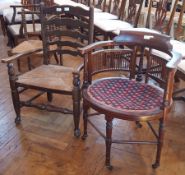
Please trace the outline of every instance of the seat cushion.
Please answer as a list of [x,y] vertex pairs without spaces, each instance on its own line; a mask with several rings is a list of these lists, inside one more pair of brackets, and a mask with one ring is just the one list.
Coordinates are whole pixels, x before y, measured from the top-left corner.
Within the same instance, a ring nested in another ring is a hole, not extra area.
[[4,10],[9,9],[10,9],[10,5],[14,5],[12,4],[16,5],[20,5],[21,4],[21,0],[1,0],[0,3],[0,15],[3,15]]
[[[131,28],[128,30],[132,31],[136,31],[147,32],[156,33],[160,33],[160,32],[152,29],[144,28]],[[121,31],[122,31],[125,29],[119,30],[121,29],[119,29],[112,32],[113,33],[116,35],[120,35]],[[125,31],[126,30],[127,30],[126,28]]]
[[[16,25],[10,25],[9,24],[8,29],[11,33],[12,34],[15,36],[20,35],[20,26],[22,25],[18,24],[14,24]],[[27,32],[29,33],[33,33],[34,31],[33,30],[33,24],[27,24]],[[35,29],[36,31],[35,32],[41,32],[41,24],[37,23],[35,25]]]
[[[89,7],[84,4],[73,2],[75,1],[67,0],[55,0],[54,2],[59,5],[68,5],[76,7],[77,6],[81,7],[87,10],[89,10]],[[103,10],[96,8],[94,8],[94,12],[100,12]]]
[[76,2],[69,0],[54,0],[55,3],[59,5],[67,5],[76,6],[78,4]]
[[118,16],[114,15],[110,13],[104,12],[95,12],[94,15],[94,21],[101,20],[114,20],[118,19]]
[[20,75],[17,81],[17,83],[22,84],[29,86],[44,88],[52,90],[61,90],[69,92],[72,91],[73,87],[73,76],[72,72],[75,71],[71,68],[66,67],[57,65],[43,65],[41,66],[23,74],[24,75]]
[[130,24],[124,21],[118,20],[96,20],[98,21],[94,21],[95,26],[102,30],[106,32],[111,32],[115,30],[129,29],[134,27]]
[[[12,20],[13,12],[13,8],[8,8],[7,10],[6,8],[3,12],[3,15],[6,21],[10,24],[11,24]],[[21,14],[16,14],[15,19],[15,23],[19,23],[22,21],[22,17]],[[26,14],[25,17],[26,17],[26,21],[32,21],[32,14]],[[35,14],[34,15],[34,19],[37,20],[39,19],[39,16]],[[19,13],[17,12],[21,12],[21,8],[16,8],[16,12]],[[24,10],[28,11],[30,10],[26,9]]]
[[116,77],[118,78],[111,78],[98,80],[88,87],[87,93],[90,98],[98,104],[103,105],[109,109],[123,112],[126,111],[151,111],[159,110],[162,104],[163,98],[163,92],[159,89],[147,84],[145,84],[131,80],[120,78]]

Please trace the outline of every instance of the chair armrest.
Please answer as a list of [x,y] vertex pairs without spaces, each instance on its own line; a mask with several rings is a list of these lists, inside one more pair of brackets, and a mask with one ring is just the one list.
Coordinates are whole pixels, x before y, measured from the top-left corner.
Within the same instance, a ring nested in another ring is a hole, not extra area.
[[43,49],[40,48],[38,49],[39,48],[35,49],[25,52],[23,52],[19,54],[14,55],[10,57],[2,59],[1,62],[4,63],[9,63],[13,61],[18,59],[23,58],[26,56],[29,56],[34,54],[43,50]]
[[183,58],[181,54],[177,52],[173,51],[172,54],[173,57],[172,58],[167,64],[166,67],[173,69],[176,69],[182,58]]
[[81,54],[85,54],[92,50],[97,48],[100,47],[107,46],[111,46],[114,42],[115,44],[115,42],[111,40],[109,41],[101,41],[90,44],[82,48],[77,49],[79,50]]

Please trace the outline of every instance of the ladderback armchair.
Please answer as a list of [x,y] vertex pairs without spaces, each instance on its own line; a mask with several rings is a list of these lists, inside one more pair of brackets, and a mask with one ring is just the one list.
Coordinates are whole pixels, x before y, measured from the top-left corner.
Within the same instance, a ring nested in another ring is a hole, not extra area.
[[[13,60],[22,59],[33,54],[41,51],[42,49],[36,49],[15,55],[9,58],[1,60],[8,64],[8,71],[12,95],[12,99],[14,106],[16,114],[15,122],[18,124],[21,120],[21,108],[24,106],[31,107],[35,107],[39,109],[44,110],[59,112],[66,114],[72,114],[74,119],[74,135],[78,137],[80,134],[79,124],[80,116],[80,104],[81,94],[80,75],[80,71],[83,66],[83,62],[75,67],[70,67],[72,61],[77,59],[83,60],[82,55],[77,49],[91,43],[93,38],[93,6],[88,10],[78,7],[67,6],[62,6],[44,7],[42,4],[41,9],[41,26],[43,45],[43,65],[40,66],[20,75],[16,75]],[[71,97],[73,102],[72,109],[63,108],[52,104],[53,94],[61,94],[66,95]],[[26,101],[21,100],[21,93],[27,89],[31,89],[38,90],[38,94]],[[38,98],[45,93],[47,94],[47,103],[39,103],[34,100]],[[56,65],[52,64],[52,56],[55,55],[60,58],[60,64]],[[65,66],[63,62],[63,58],[66,58],[69,66]],[[20,87],[24,89],[20,91]]]
[[[105,139],[106,147],[106,165],[109,169],[113,169],[110,162],[111,144],[115,143],[122,144],[156,144],[157,148],[156,159],[153,168],[157,168],[160,164],[161,153],[164,137],[164,130],[165,122],[172,104],[172,97],[174,76],[177,65],[180,61],[181,55],[172,51],[172,47],[170,43],[170,37],[164,35],[138,31],[132,31],[124,30],[120,36],[115,37],[113,41],[103,41],[95,43],[79,50],[85,55],[83,91],[83,110],[84,128],[83,139],[86,139],[87,135],[87,123],[90,123],[100,134]],[[112,137],[113,119],[118,119],[137,122],[146,122],[151,129],[156,139],[157,140],[123,140],[113,139]],[[142,57],[146,54],[147,56],[147,64],[145,80],[141,82],[136,81],[136,61],[139,54]],[[106,122],[106,134],[102,133],[99,129],[97,125],[92,122],[91,117],[103,117],[99,114],[104,114]],[[150,54],[152,49],[160,50],[170,56],[172,60],[168,60],[164,57],[156,57],[154,61]],[[121,76],[118,75],[114,77],[110,77],[98,78],[102,72],[116,72],[115,71],[122,72]],[[150,122],[159,121],[158,133]],[[151,84],[151,79],[155,80],[157,82]],[[95,113],[90,110],[90,108],[95,109]],[[140,54],[137,53],[139,50]]]

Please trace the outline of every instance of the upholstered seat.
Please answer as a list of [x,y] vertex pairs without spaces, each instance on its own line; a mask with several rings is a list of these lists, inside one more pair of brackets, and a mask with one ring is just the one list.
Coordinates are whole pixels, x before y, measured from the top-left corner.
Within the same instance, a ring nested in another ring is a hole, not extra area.
[[[8,8],[7,10],[6,8],[3,12],[3,15],[5,19],[8,23],[9,25],[12,21],[13,12],[13,8]],[[20,23],[22,21],[22,17],[21,14],[17,14],[19,13],[19,11],[20,13],[22,8],[16,8],[16,11],[17,13],[15,17],[14,23]],[[31,14],[27,14],[26,16],[26,20],[29,21],[33,20],[32,19],[32,15]],[[35,20],[38,20],[39,18],[39,16],[35,14],[34,17]],[[30,11],[27,9],[25,9],[25,11]]]
[[102,104],[102,108],[105,108],[116,111],[117,110],[121,112],[128,112],[128,116],[130,112],[137,111],[137,115],[141,115],[140,111],[150,111],[150,112],[158,110],[162,104],[163,98],[163,92],[159,89],[150,85],[146,84],[142,84],[138,82],[122,78],[109,78],[105,79],[102,79],[95,82],[90,85],[87,90],[87,94],[91,100],[95,103]]
[[70,5],[75,7],[77,4],[76,2],[69,0],[54,0],[55,3],[59,5]]
[[19,5],[17,4],[21,4],[21,0],[1,0],[0,3],[0,16],[1,14],[2,16],[5,9],[10,9],[10,5],[14,4]]
[[[13,34],[14,36],[19,35],[20,35],[20,29],[21,25],[19,24],[14,24],[16,25],[12,25],[8,26],[8,28],[12,35]],[[35,30],[34,32],[33,25],[34,24],[26,24],[27,26],[26,25],[27,29],[27,31],[28,33],[39,32],[37,33],[41,32],[41,24],[37,23],[36,25],[35,23]]]
[[42,65],[18,77],[20,78],[17,81],[17,83],[23,84],[29,86],[39,87],[46,88],[51,90],[55,90],[72,91],[73,86],[72,79],[73,81],[73,76],[72,72],[75,71],[71,68],[58,65]]
[[[73,2],[75,1],[67,0],[55,0],[55,3],[59,5],[69,5],[75,7],[77,6],[86,9],[84,10],[89,10],[89,7],[84,4]],[[100,12],[103,10],[96,8],[94,8],[94,11],[96,12]]]
[[[79,3],[75,3],[77,4],[75,5],[83,8],[87,10],[90,8],[84,4]],[[94,8],[94,12],[102,12],[102,10],[98,8]]]
[[21,0],[1,0],[0,3],[0,16],[1,28],[3,32],[4,36],[6,33],[6,28],[4,19],[3,14],[6,9],[10,9],[10,5],[14,4],[19,5],[21,4]]
[[[160,33],[160,32],[152,29],[144,28],[131,28],[129,30],[133,31],[131,30],[138,31],[148,32],[155,33]],[[122,30],[125,30],[123,29],[118,29],[114,31],[111,32],[115,35],[119,35]]]
[[96,12],[98,13],[94,13],[94,22],[96,23],[97,20],[102,20],[100,21],[105,20],[114,20],[118,19],[118,16],[116,15],[110,14],[112,13],[104,12]]
[[116,30],[120,29],[119,30],[125,29],[129,29],[134,27],[129,23],[124,21],[118,20],[97,20],[95,21],[94,22],[95,26],[102,30],[106,32],[111,32],[115,30]]

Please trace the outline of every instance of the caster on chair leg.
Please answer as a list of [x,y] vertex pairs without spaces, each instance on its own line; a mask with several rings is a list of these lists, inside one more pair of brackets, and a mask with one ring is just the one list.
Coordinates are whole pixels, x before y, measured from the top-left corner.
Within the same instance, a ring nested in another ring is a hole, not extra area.
[[111,171],[113,168],[113,166],[109,164],[110,165],[106,165],[107,169],[109,169]]
[[18,116],[15,118],[15,122],[17,125],[21,123],[21,118],[22,117]]
[[87,136],[88,137],[87,133],[84,133],[82,137],[81,136],[82,140],[86,140]]
[[161,165],[158,163],[154,163],[153,165],[152,163],[152,168],[155,169],[159,167]]
[[142,128],[142,124],[138,121],[136,121],[136,124],[137,128]]
[[81,131],[80,133],[80,129],[75,129],[74,134],[74,136],[78,138],[79,136],[80,138]]

